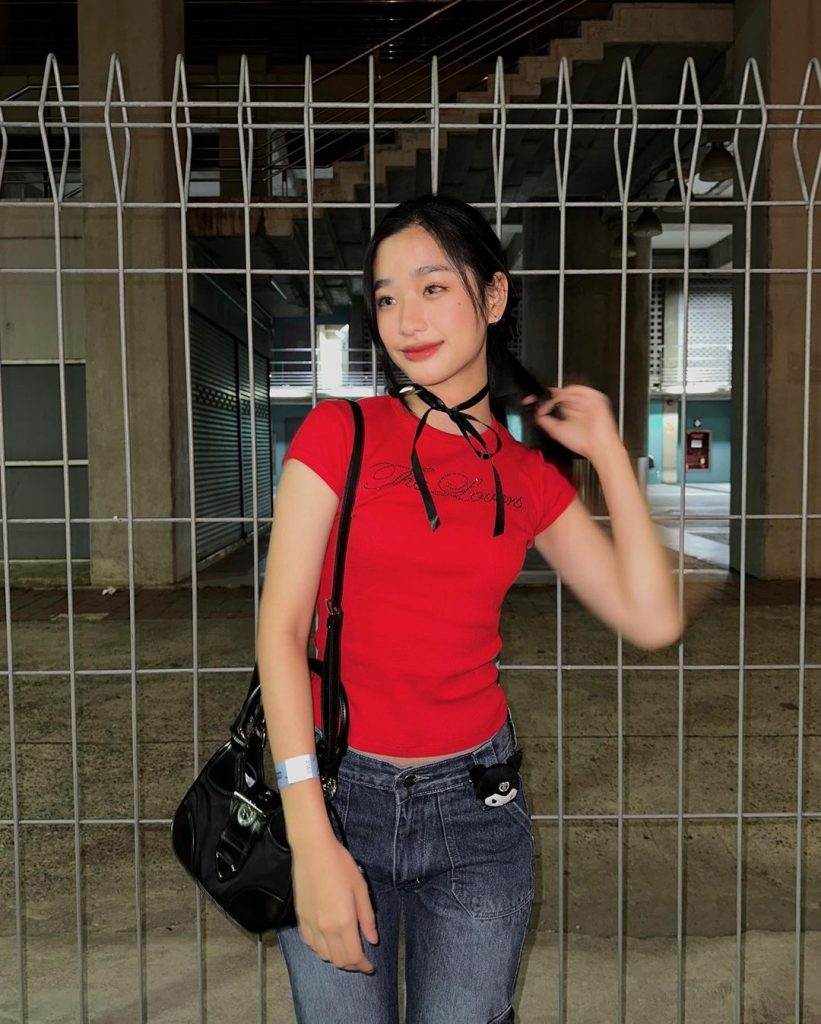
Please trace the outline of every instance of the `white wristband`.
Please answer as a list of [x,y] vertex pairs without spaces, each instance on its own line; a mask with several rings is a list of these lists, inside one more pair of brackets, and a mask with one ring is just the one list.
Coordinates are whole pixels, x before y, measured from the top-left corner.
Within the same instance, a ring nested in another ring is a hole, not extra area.
[[293,756],[275,764],[275,769],[278,788],[281,790],[284,786],[309,779],[320,777],[316,753]]

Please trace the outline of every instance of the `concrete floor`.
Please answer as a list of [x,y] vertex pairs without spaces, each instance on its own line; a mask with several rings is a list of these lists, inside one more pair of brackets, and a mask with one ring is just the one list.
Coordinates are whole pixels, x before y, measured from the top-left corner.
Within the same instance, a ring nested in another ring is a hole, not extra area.
[[[706,1024],[734,1021],[735,995],[739,685],[738,584],[694,554],[702,570],[685,575],[685,599],[695,611],[684,641],[685,671],[679,675],[677,647],[653,653],[623,648],[623,809],[629,815],[676,815],[678,795],[678,725],[681,701],[684,812],[713,818],[685,819],[679,845],[676,820],[627,820],[624,825],[625,1022],[663,1024],[677,1020],[677,867],[681,848],[685,1020]],[[802,1016],[804,1024],[821,1023],[821,669],[807,669],[801,690],[798,671],[782,667],[798,660],[797,584],[747,582],[745,676],[743,773],[745,821],[742,829],[743,999],[745,1024],[794,1022],[797,829],[795,815],[800,780],[805,819],[801,837]],[[617,1021],[618,935],[619,676],[616,640],[564,591],[562,653],[564,789],[565,990],[568,1022]],[[139,872],[148,1024],[197,1024],[200,999],[194,888],[170,852],[167,821],[194,774],[191,594],[183,589],[139,593],[135,644],[138,678],[136,706],[139,816],[154,822],[141,826]],[[558,1022],[557,671],[556,588],[538,577],[512,589],[503,609],[504,681],[525,752],[524,774],[536,823],[539,884],[517,1003],[522,1024]],[[69,819],[73,816],[71,694],[67,674],[39,677],[26,673],[49,668],[65,674],[69,645],[64,594],[21,590],[12,597],[19,814],[25,819]],[[131,713],[130,650],[127,596],[77,592],[74,629],[76,668],[100,673],[76,677],[78,811],[83,820],[133,816]],[[138,1020],[133,825],[85,823],[80,829],[81,909],[88,1021],[111,1024]],[[41,1024],[79,1022],[74,831],[70,824],[23,825],[21,857],[28,1009],[26,1021]],[[203,960],[207,1021],[257,1014],[259,982],[256,948],[216,911],[205,906]],[[218,586],[213,576],[198,591],[198,655],[201,668],[232,668],[247,663],[253,640],[253,591],[247,586]],[[19,1021],[11,827],[0,828],[0,1021]],[[247,684],[245,674],[231,671],[199,674],[199,735],[201,761],[222,741]],[[263,998],[271,1024],[292,1022],[282,961],[270,941],[263,949]],[[12,817],[8,693],[0,694],[0,818]],[[806,661],[821,665],[821,585],[808,586]],[[803,709],[803,765],[798,764],[798,710]]]
[[[729,546],[730,536],[728,515],[730,510],[730,483],[701,484],[688,482],[686,489],[684,506],[685,516],[715,517],[686,521],[684,547],[685,555],[699,560],[715,568],[727,569],[729,565]],[[680,516],[681,500],[681,489],[679,485],[659,484],[650,484],[647,490],[648,501],[653,515],[658,523],[662,542],[673,551],[678,551],[679,539],[678,524],[669,524],[669,519],[676,519]]]
[[[145,1019],[152,1024],[199,1024],[200,996],[197,952],[191,920],[147,931],[145,945]],[[260,979],[255,945],[213,916],[206,917],[203,966],[206,996],[204,1021],[215,1024],[236,1020],[259,1021]],[[744,1021],[748,1024],[793,1024],[796,1019],[794,1005],[794,943],[783,933],[749,932],[744,939]],[[90,936],[86,962],[87,1020],[100,1024],[130,1024],[140,1019],[137,1002],[137,966],[133,935],[99,932]],[[566,944],[565,1021],[592,1024],[617,1023],[617,963],[615,941],[572,934]],[[623,1021],[673,1024],[676,1020],[676,943],[668,939],[630,940],[626,943]],[[686,1020],[706,1024],[728,1024],[734,1020],[735,943],[726,938],[688,937],[685,947],[683,994]],[[28,1020],[44,1024],[80,1021],[76,960],[69,937],[52,936],[39,939],[36,955],[29,958],[30,987]],[[558,1021],[557,937],[533,932],[526,947],[515,1006],[520,1024],[553,1024]],[[262,999],[268,1024],[294,1024],[283,963],[276,947],[267,942],[262,951]],[[801,1024],[819,1024],[821,996],[817,966],[821,959],[821,942],[816,932],[805,937],[803,955],[805,977]],[[19,1021],[11,977],[4,978],[0,1021]],[[4,975],[13,969],[13,958],[4,965]]]

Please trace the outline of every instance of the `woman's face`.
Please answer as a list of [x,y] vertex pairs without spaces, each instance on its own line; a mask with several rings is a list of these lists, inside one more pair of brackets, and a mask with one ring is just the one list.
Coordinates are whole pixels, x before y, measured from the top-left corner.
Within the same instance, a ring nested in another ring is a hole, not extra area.
[[424,228],[413,226],[386,238],[378,245],[374,260],[374,298],[379,334],[392,361],[416,383],[426,387],[458,380],[468,386],[482,387],[487,378],[485,347],[487,322],[501,316],[507,287],[505,277],[500,273],[490,290],[487,317],[479,315],[458,273],[435,239]]

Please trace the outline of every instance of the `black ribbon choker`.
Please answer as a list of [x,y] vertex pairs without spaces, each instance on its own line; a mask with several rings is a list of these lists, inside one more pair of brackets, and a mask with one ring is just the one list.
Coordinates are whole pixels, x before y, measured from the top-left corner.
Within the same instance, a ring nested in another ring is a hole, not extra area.
[[[472,397],[452,407],[448,407],[441,399],[423,387],[415,386],[401,391],[413,390],[429,407],[421,417],[415,433],[411,456],[411,465],[414,478],[421,494],[429,523],[434,532],[440,525],[440,520],[429,488],[423,474],[417,451],[417,442],[426,425],[429,414],[434,410],[446,413],[457,426],[474,453],[482,460],[492,460],[502,446],[501,438],[493,427],[489,428],[496,440],[496,448],[491,452],[481,432],[472,424],[481,422],[475,417],[461,411],[476,404],[489,393],[489,382]],[[504,533],[505,522],[504,503],[501,482],[495,465],[491,462],[495,485],[495,517],[493,537]]]

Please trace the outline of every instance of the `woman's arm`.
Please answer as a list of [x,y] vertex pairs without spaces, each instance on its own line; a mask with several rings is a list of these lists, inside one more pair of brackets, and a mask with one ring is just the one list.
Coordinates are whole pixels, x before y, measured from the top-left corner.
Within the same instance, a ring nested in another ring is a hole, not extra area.
[[[307,649],[323,560],[338,501],[336,494],[310,468],[294,460],[285,462],[279,484],[267,558],[265,580],[260,606],[257,654],[267,732],[274,760],[278,762],[292,756],[315,751],[315,744],[310,679],[307,662]],[[332,833],[319,780],[310,780],[285,787],[282,796],[290,845],[297,846],[305,834],[314,837]]]
[[[330,486],[308,467],[293,458],[285,463],[279,482],[260,610],[257,653],[267,733],[274,762],[315,751],[314,723],[307,649],[324,557],[339,499]],[[288,785],[281,792],[289,843],[292,848],[295,904],[301,936],[321,957],[341,968],[370,972],[373,968],[362,948],[358,927],[372,943],[377,941],[374,915],[364,878],[348,852],[337,842],[329,820],[319,779],[311,779]]]
[[[612,540],[601,529],[578,498],[551,525],[535,538],[535,546],[583,603],[606,624],[620,631],[629,642],[646,649],[656,649],[676,642],[684,628],[670,563],[660,542],[626,450],[620,440],[605,396],[587,387],[573,386],[552,391],[553,398],[537,410],[537,420],[547,433],[589,458],[599,477],[611,522]],[[564,419],[558,420],[544,413],[560,402]]]

